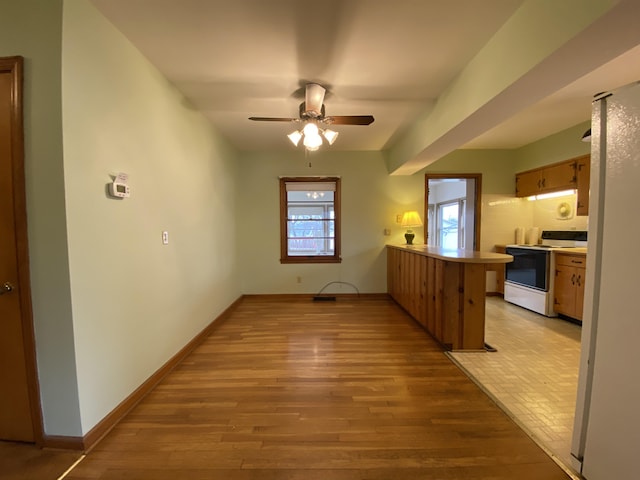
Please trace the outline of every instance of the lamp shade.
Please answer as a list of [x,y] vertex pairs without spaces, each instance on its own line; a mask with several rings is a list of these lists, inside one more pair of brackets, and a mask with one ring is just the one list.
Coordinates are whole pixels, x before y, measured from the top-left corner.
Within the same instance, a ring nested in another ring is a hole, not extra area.
[[408,211],[404,213],[401,222],[401,226],[408,228],[414,227],[423,226],[419,213],[416,211]]
[[296,146],[298,145],[303,135],[302,134],[300,131],[294,131],[288,135],[288,137],[292,143]]
[[338,132],[328,129],[323,130],[323,135],[330,145],[332,146],[339,134]]

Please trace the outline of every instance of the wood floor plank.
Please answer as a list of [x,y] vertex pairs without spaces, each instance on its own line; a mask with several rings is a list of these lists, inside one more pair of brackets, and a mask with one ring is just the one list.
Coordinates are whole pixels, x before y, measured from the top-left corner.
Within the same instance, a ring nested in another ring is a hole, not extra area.
[[355,299],[324,302],[281,300],[249,297],[242,300],[226,322],[219,327],[103,440],[66,478],[72,480],[155,479],[293,480],[462,479],[568,479],[565,473],[445,356],[440,346],[393,302],[382,299]]

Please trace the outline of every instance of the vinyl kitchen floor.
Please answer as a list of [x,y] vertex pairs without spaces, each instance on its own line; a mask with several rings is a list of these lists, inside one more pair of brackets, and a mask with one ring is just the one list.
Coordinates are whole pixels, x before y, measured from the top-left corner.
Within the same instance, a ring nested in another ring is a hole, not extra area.
[[487,297],[486,306],[485,341],[498,352],[453,352],[449,355],[474,380],[540,445],[568,470],[571,464],[570,451],[574,417],[580,350],[580,327],[564,320],[545,317],[508,303],[497,297]]

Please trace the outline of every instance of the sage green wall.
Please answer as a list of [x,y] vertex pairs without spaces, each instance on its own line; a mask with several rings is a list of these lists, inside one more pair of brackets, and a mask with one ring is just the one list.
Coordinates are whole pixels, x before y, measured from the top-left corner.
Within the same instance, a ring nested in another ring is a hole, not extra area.
[[421,175],[428,173],[479,173],[483,174],[482,183],[482,194],[506,194],[514,192],[514,174],[517,162],[516,152],[512,150],[482,149],[465,150],[461,149],[448,154],[416,174]]
[[[404,243],[404,230],[396,222],[396,216],[407,210],[418,210],[423,217],[424,188],[422,175],[406,176],[388,176],[382,152],[335,152],[325,149],[306,157],[302,151],[280,154],[248,153],[241,156],[240,163],[241,183],[237,191],[239,247],[243,294],[316,293],[327,283],[337,281],[353,283],[362,293],[386,293],[386,243]],[[280,264],[279,197],[279,176],[311,176],[337,175],[341,177],[342,207],[342,264]],[[338,285],[326,290],[341,293],[355,292],[351,287]],[[416,236],[415,243],[423,243],[422,229],[414,229]],[[390,236],[383,235],[385,228],[392,230]],[[297,283],[297,277],[301,277],[301,283]]]
[[[236,259],[235,223],[236,153],[201,114],[86,0],[65,0],[64,11],[62,90],[63,101],[64,158],[73,318],[82,429],[84,435],[241,295]],[[129,174],[131,198],[113,199],[106,194],[106,186],[119,171]],[[169,232],[169,245],[163,245],[161,239],[163,230]]]
[[582,137],[586,130],[591,127],[591,121],[589,120],[520,148],[516,152],[516,171],[520,172],[583,155],[590,154],[591,150],[591,144],[587,142],[582,142]]
[[74,351],[67,241],[63,168],[61,99],[61,60],[62,0],[1,0],[0,5],[0,56],[24,56],[24,122],[27,207],[33,317],[36,338],[37,358],[41,403],[45,432],[49,434],[73,436],[81,435],[78,392]]

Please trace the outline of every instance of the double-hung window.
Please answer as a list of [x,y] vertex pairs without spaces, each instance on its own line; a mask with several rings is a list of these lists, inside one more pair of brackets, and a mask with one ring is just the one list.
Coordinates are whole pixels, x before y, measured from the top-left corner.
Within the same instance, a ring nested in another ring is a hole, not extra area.
[[340,179],[336,177],[282,177],[280,181],[281,241],[281,263],[337,263],[341,261],[340,256]]
[[464,216],[466,208],[466,199],[459,199],[437,204],[437,222],[438,240],[437,245],[450,249],[465,249],[465,236],[464,227],[465,223]]

